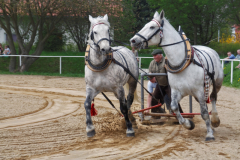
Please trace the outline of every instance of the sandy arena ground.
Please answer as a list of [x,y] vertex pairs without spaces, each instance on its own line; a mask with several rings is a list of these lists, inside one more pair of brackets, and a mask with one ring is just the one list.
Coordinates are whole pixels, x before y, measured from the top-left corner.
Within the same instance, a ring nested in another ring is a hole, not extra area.
[[[171,159],[240,159],[240,97],[240,90],[224,87],[223,86],[218,96],[217,108],[221,122],[220,126],[214,130],[215,141],[205,142],[206,130],[205,123],[200,116],[196,116],[192,119],[195,123],[195,129],[191,131],[187,130],[180,125],[169,123],[161,125],[141,125],[137,114],[134,115],[137,119],[139,129],[135,131],[135,138],[130,138],[126,137],[126,130],[122,128],[121,120],[123,120],[104,98],[101,94],[95,98],[95,106],[98,111],[98,115],[93,120],[96,130],[96,136],[92,138],[87,138],[86,134],[85,113],[84,105],[85,97],[85,82],[83,78],[65,78],[61,77],[29,76],[0,75],[0,159],[34,159],[38,160],[53,159],[61,160],[84,159]],[[188,97],[185,97],[181,102],[184,111],[188,113],[189,109]],[[119,110],[118,100],[114,97],[112,93],[107,93],[108,96]],[[141,105],[137,102],[133,102],[132,111],[139,110]],[[199,112],[199,106],[193,99],[193,112]],[[140,86],[137,87],[138,94],[140,97]],[[212,105],[208,105],[210,111]],[[145,102],[147,96],[145,92]]]

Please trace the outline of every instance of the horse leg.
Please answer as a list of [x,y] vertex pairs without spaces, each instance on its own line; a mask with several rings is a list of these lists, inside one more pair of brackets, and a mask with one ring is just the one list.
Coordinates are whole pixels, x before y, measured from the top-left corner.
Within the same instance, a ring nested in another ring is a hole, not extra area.
[[133,115],[130,109],[134,99],[134,93],[136,89],[137,85],[137,82],[134,80],[130,82],[129,85],[129,92],[127,97],[127,101],[128,115],[134,129],[138,129],[135,117]]
[[129,119],[128,114],[128,110],[129,112],[125,98],[125,96],[123,87],[120,87],[117,92],[117,96],[119,100],[120,104],[120,109],[122,113],[124,116],[127,128],[126,135],[127,133],[127,137],[134,137],[135,135],[134,131],[132,127],[132,124]]
[[218,78],[217,80],[216,78],[215,87],[217,89],[213,89],[213,90],[210,96],[211,101],[212,105],[211,120],[211,125],[214,127],[218,127],[220,124],[220,120],[218,116],[218,113],[216,108],[217,94],[219,91],[222,85],[223,78]]
[[89,137],[93,137],[95,134],[95,127],[94,127],[92,122],[90,110],[91,110],[91,103],[93,99],[98,93],[92,89],[88,87],[86,89],[86,99],[84,105],[86,112],[86,128],[87,136]]
[[214,136],[213,135],[213,131],[210,124],[210,119],[208,111],[208,108],[203,95],[199,97],[198,96],[199,105],[200,103],[201,113],[202,119],[205,121],[207,129],[207,133],[205,141],[215,140]]
[[181,93],[173,89],[171,91],[171,97],[172,99],[171,104],[171,108],[173,112],[177,115],[177,118],[179,122],[179,124],[182,124],[185,128],[190,130],[194,129],[195,125],[192,121],[188,119],[184,119],[181,114],[179,110],[179,106],[178,104],[179,102],[182,98]]

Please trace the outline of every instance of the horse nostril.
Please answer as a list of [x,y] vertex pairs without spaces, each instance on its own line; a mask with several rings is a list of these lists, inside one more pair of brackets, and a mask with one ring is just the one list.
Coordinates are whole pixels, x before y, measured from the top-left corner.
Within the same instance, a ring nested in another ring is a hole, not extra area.
[[130,42],[134,43],[137,41],[133,40]]
[[101,49],[102,52],[105,52],[105,49]]

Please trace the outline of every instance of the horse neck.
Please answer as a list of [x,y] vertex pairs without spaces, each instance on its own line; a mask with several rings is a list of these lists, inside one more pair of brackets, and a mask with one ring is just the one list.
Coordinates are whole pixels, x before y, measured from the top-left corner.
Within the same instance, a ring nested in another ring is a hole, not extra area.
[[[173,66],[177,66],[184,60],[185,56],[185,46],[183,42],[181,43],[165,47],[163,47],[164,52],[166,55],[168,60]],[[179,34],[167,20],[165,20],[163,28],[164,28],[163,36],[164,35],[161,45],[165,45],[175,43],[183,40]]]
[[95,65],[99,65],[103,63],[107,56],[100,53],[98,50],[97,46],[96,46],[92,44],[90,45],[93,47],[90,47],[90,59],[92,64]]

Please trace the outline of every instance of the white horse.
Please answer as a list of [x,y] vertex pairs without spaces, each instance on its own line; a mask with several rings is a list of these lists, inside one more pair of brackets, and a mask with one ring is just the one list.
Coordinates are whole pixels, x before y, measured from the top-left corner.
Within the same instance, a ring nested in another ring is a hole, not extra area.
[[[207,130],[206,141],[215,140],[213,135],[213,131],[210,124],[210,120],[207,106],[206,101],[206,97],[208,97],[208,90],[210,85],[213,84],[213,90],[210,96],[212,104],[212,113],[211,123],[213,127],[219,127],[220,121],[216,107],[217,94],[222,86],[223,76],[223,70],[221,66],[220,59],[216,51],[208,47],[202,46],[192,46],[195,52],[193,53],[194,57],[191,60],[189,66],[182,70],[183,66],[188,60],[186,56],[187,50],[186,52],[185,42],[180,35],[166,19],[164,16],[164,11],[161,11],[161,13],[156,12],[154,15],[153,20],[146,24],[134,37],[130,39],[131,45],[136,48],[144,48],[148,45],[161,45],[166,55],[168,64],[165,65],[168,69],[168,77],[169,83],[171,87],[171,109],[176,114],[180,124],[181,124],[186,128],[190,130],[194,128],[195,124],[191,121],[183,118],[179,111],[178,105],[177,105],[182,98],[188,95],[192,95],[199,102],[201,110],[201,115],[206,124]],[[207,72],[211,74],[208,75],[204,74]],[[207,80],[208,76],[214,79],[208,79]]]
[[[138,74],[138,64],[136,58],[132,52],[132,51],[125,47],[121,46],[111,48],[110,43],[110,36],[109,31],[110,25],[108,21],[108,17],[106,14],[104,17],[100,17],[94,18],[91,16],[89,16],[89,20],[91,23],[88,42],[89,50],[87,49],[88,54],[86,56],[85,76],[86,86],[86,100],[84,104],[86,112],[86,129],[88,137],[93,137],[95,134],[95,129],[93,125],[90,113],[92,100],[101,92],[113,92],[120,103],[120,109],[125,119],[127,127],[127,131],[126,132],[127,136],[134,136],[135,134],[132,125],[132,123],[136,124],[135,118],[131,114],[130,108],[133,101],[134,95],[137,85]],[[123,87],[127,82],[129,86],[129,93],[127,97],[127,102],[125,99],[125,93]],[[127,68],[132,74],[135,78],[135,79],[125,71],[123,67]],[[131,123],[129,120],[130,117]]]

